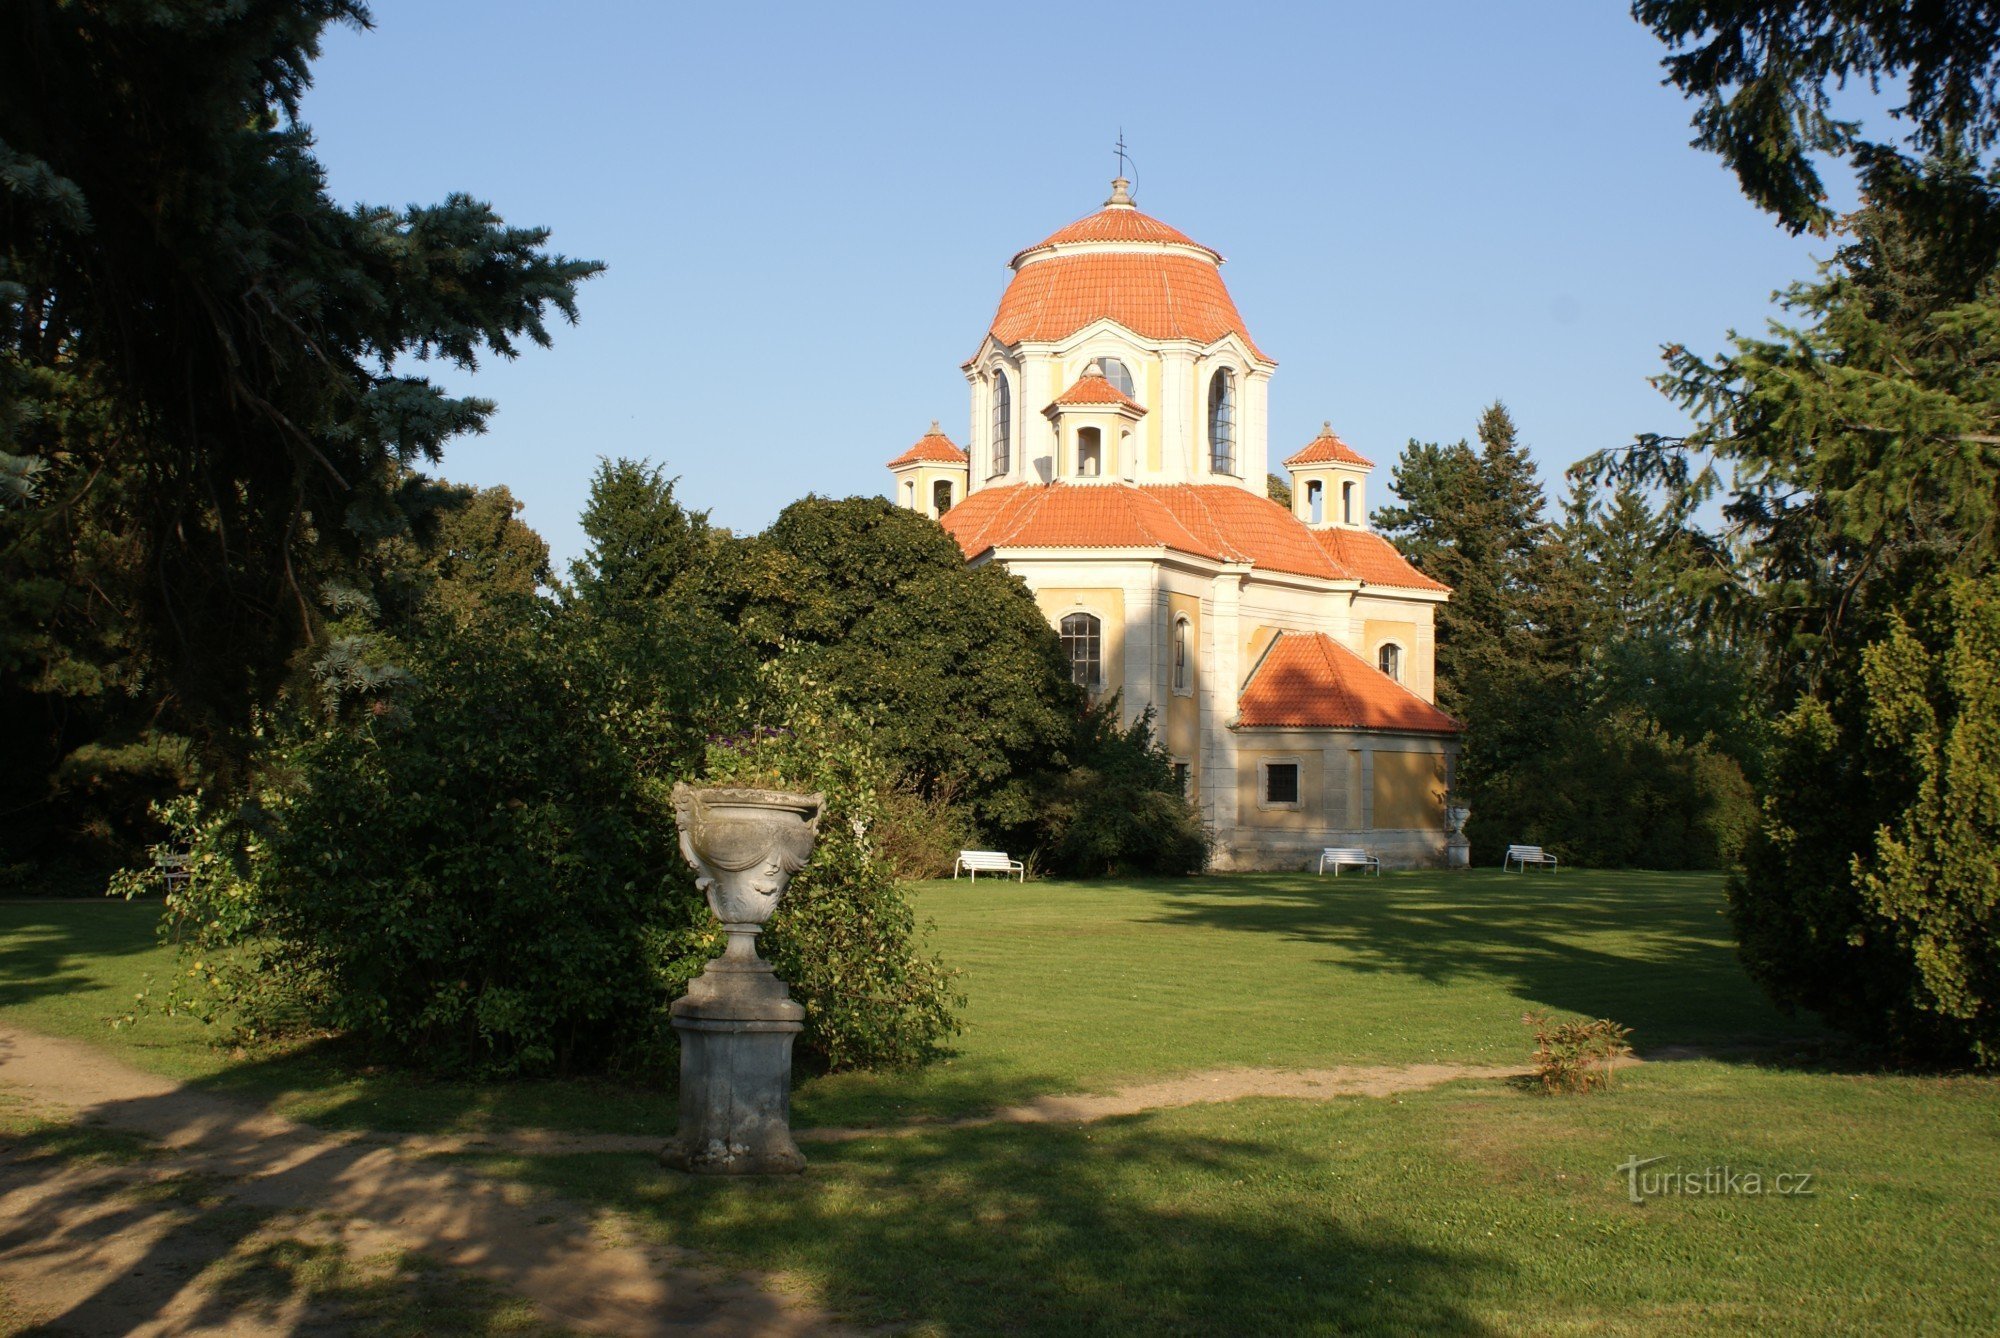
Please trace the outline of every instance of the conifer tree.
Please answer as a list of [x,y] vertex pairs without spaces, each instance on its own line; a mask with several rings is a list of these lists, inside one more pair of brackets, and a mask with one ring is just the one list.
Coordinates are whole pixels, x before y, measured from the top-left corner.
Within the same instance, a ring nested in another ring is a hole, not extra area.
[[[407,470],[436,460],[447,439],[482,428],[492,404],[451,394],[410,368],[425,359],[465,368],[548,341],[548,317],[575,318],[575,287],[600,267],[549,253],[546,230],[510,226],[467,194],[404,209],[334,203],[298,112],[322,31],[332,22],[366,26],[368,11],[353,0],[252,0],[230,5],[114,0],[78,6],[27,0],[0,9],[0,403],[0,444],[9,477],[33,476],[34,497],[5,511],[5,583],[51,580],[91,590],[91,607],[59,616],[116,628],[156,701],[223,753],[254,703],[268,699],[321,618],[320,583],[348,578],[373,544],[409,529]],[[12,677],[9,695],[34,691]],[[16,695],[8,709],[37,709]]]
[[[1942,664],[1967,653],[1958,627],[1972,619],[2000,563],[2000,173],[1993,162],[2000,32],[1992,5],[1777,4],[1767,0],[1716,6],[1661,0],[1634,9],[1677,49],[1668,66],[1673,80],[1698,99],[1702,141],[1735,166],[1748,196],[1793,228],[1829,226],[1814,153],[1848,159],[1860,174],[1864,206],[1841,222],[1845,242],[1816,279],[1785,294],[1791,321],[1707,359],[1672,345],[1661,385],[1697,422],[1686,438],[1650,437],[1587,463],[1590,474],[1663,485],[1685,513],[1724,489],[1734,567],[1715,591],[1717,608],[1760,642],[1767,712],[1778,716],[1760,826],[1730,895],[1744,961],[1780,1002],[1809,1008],[1908,1057],[1993,1063],[1989,1010],[2000,983],[1973,971],[1938,993],[1937,959],[1992,902],[2000,844],[1990,803],[1945,813],[1935,801],[1944,775],[1937,741],[1948,736],[1982,756],[1981,729],[1913,728],[1914,674],[1887,674],[1884,664]],[[1906,81],[1907,155],[1829,116],[1833,84],[1850,75]],[[1980,715],[1984,699],[1929,675],[1925,709],[1936,721]]]

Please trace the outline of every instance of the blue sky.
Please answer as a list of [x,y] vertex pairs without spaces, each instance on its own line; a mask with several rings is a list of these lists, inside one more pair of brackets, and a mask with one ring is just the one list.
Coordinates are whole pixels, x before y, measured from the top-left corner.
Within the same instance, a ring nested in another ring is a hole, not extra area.
[[599,456],[651,457],[682,478],[681,498],[741,532],[760,529],[797,496],[885,491],[884,463],[937,419],[962,444],[969,402],[958,364],[974,350],[1004,286],[1009,255],[1102,202],[1123,127],[1140,206],[1230,257],[1223,273],[1258,343],[1281,362],[1271,390],[1274,464],[1328,420],[1386,473],[1406,440],[1466,437],[1485,403],[1506,401],[1553,490],[1576,457],[1682,421],[1648,383],[1665,342],[1715,349],[1730,328],[1761,329],[1773,290],[1807,275],[1828,243],[1789,237],[1749,206],[1716,159],[1689,147],[1688,104],[1659,82],[1661,47],[1616,3],[1199,6],[721,5],[380,0],[374,31],[331,33],[306,107],[336,199],[400,206],[463,190],[492,202],[511,223],[549,225],[558,250],[608,262],[554,346],[449,382],[500,401],[490,433],[454,445],[441,472],[466,482],[509,484],[561,563],[581,551],[577,517]]

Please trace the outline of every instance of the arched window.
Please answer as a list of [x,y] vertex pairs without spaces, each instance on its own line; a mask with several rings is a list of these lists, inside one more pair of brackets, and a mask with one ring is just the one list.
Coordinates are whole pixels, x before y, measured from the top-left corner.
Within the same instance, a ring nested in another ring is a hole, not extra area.
[[1088,613],[1074,613],[1064,617],[1059,624],[1060,641],[1070,661],[1073,681],[1087,688],[1097,688],[1102,682],[1102,651],[1101,621]]
[[905,506],[910,509],[915,509],[917,505],[916,494],[916,480],[905,480],[904,488],[905,496]]
[[932,508],[935,515],[941,517],[950,509],[953,503],[952,496],[952,483],[948,480],[938,480],[933,483]]
[[1101,429],[1095,427],[1083,427],[1078,430],[1076,442],[1076,473],[1081,476],[1096,477],[1103,473]]
[[1342,485],[1342,498],[1343,524],[1354,525],[1354,502],[1355,484],[1351,481],[1345,481]]
[[1184,616],[1175,620],[1173,640],[1173,690],[1178,693],[1191,693],[1193,689],[1193,670],[1190,621]]
[[1220,368],[1214,373],[1209,387],[1208,426],[1212,473],[1236,474],[1236,461],[1234,449],[1234,376],[1229,368]]
[[1121,360],[1106,356],[1096,360],[1095,366],[1099,374],[1121,393],[1129,397],[1135,397],[1135,382],[1130,372]]
[[1323,523],[1324,503],[1323,486],[1320,480],[1309,480],[1306,485],[1306,499],[1309,522],[1314,525]]
[[1400,682],[1402,678],[1401,668],[1402,654],[1400,646],[1393,643],[1386,643],[1378,650],[1378,667],[1381,672],[1393,680]]
[[994,373],[992,436],[992,474],[1005,474],[1011,470],[1011,391],[1005,371],[996,369]]

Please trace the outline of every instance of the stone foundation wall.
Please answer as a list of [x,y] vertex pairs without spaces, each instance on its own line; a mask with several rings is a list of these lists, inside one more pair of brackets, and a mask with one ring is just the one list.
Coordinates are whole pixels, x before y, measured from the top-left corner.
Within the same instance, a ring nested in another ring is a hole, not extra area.
[[1218,842],[1212,854],[1210,869],[1216,872],[1263,871],[1314,871],[1321,851],[1329,847],[1359,847],[1378,857],[1384,869],[1444,867],[1447,863],[1447,832],[1434,829],[1380,829],[1363,831],[1279,832],[1238,830],[1229,838]]

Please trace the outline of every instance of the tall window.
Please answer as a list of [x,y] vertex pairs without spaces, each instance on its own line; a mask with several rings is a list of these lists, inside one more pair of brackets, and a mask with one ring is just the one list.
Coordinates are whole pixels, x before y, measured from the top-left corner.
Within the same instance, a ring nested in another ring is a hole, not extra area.
[[1215,373],[1209,386],[1208,425],[1212,473],[1236,474],[1234,427],[1234,376],[1229,368],[1220,368]]
[[1175,620],[1173,640],[1173,689],[1178,693],[1191,693],[1193,686],[1193,669],[1191,651],[1191,631],[1189,619],[1182,617]]
[[1401,648],[1393,643],[1383,644],[1378,653],[1378,666],[1381,672],[1393,680],[1401,682]]
[[936,516],[942,517],[952,506],[952,483],[947,480],[938,480],[933,483],[932,508]]
[[1096,368],[1101,376],[1122,394],[1135,398],[1135,382],[1130,372],[1122,361],[1108,356],[1096,360]]
[[1309,520],[1312,525],[1319,525],[1323,522],[1324,503],[1323,486],[1320,480],[1309,480],[1306,485],[1306,497]]
[[992,474],[1009,473],[1011,466],[1011,390],[1005,371],[996,369],[994,374],[992,438]]
[[1076,471],[1079,476],[1098,477],[1103,471],[1101,429],[1094,427],[1086,427],[1078,429],[1076,445],[1077,452]]
[[1342,485],[1342,498],[1343,524],[1354,525],[1354,500],[1355,484],[1351,481],[1345,481]]
[[1084,613],[1074,613],[1064,617],[1059,624],[1060,641],[1070,661],[1073,681],[1087,688],[1096,688],[1102,684],[1101,646],[1101,623],[1097,617]]
[[1186,761],[1177,760],[1172,762],[1172,775],[1178,791],[1184,796],[1189,796],[1191,792],[1191,764]]

